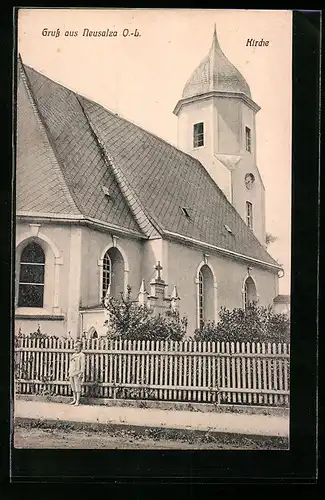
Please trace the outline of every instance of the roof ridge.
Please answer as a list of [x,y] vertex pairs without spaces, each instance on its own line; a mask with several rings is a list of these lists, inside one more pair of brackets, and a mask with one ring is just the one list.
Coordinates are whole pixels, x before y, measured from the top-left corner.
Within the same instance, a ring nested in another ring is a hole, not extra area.
[[78,214],[82,215],[80,210],[72,196],[70,191],[65,180],[64,175],[61,169],[60,163],[55,152],[55,148],[50,138],[46,127],[44,124],[35,99],[30,85],[29,80],[24,68],[24,65],[20,56],[19,72],[23,82],[29,100],[35,115],[35,117],[45,135],[46,139],[49,143],[50,149],[54,157],[53,167],[58,177],[59,182],[65,195],[68,202],[74,210],[78,211]]
[[101,151],[103,152],[104,161],[106,161],[112,169],[117,182],[121,191],[125,198],[134,217],[142,231],[150,238],[153,237],[161,237],[161,232],[162,232],[157,223],[152,221],[152,216],[149,217],[146,212],[136,194],[131,188],[126,179],[124,174],[119,168],[108,152],[107,149],[100,139],[98,132],[87,112],[82,104],[78,95],[76,95],[78,101],[89,125],[93,133]]

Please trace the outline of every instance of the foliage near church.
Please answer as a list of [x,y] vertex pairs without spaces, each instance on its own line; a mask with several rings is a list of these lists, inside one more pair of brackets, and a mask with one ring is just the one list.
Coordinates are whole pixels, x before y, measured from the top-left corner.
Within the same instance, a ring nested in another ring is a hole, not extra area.
[[228,341],[251,342],[290,342],[290,321],[288,316],[282,313],[275,313],[271,307],[265,307],[252,303],[245,309],[236,308],[230,311],[226,308],[221,308],[218,323],[212,322],[206,323],[202,329],[196,329],[194,336],[195,340],[206,341]]
[[131,298],[131,287],[128,287],[126,296],[124,298],[122,293],[120,298],[110,297],[105,305],[109,314],[109,318],[107,322],[108,330],[108,337],[112,339],[127,340],[172,340],[179,341],[183,339],[186,334],[187,328],[187,320],[185,316],[181,318],[178,311],[169,310],[156,316],[153,315],[153,310],[143,305],[139,304],[138,300]]

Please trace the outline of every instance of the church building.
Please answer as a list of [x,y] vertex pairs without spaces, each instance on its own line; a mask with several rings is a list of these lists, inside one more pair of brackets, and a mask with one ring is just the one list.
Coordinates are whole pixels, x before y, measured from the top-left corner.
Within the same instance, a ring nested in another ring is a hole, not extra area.
[[118,296],[131,286],[133,296],[143,303],[149,303],[157,313],[173,306],[188,317],[188,335],[209,320],[217,321],[220,308],[246,307],[250,301],[256,300],[262,305],[271,305],[278,294],[278,281],[282,268],[267,252],[265,242],[265,189],[256,161],[256,134],[255,117],[260,108],[254,101],[248,83],[222,52],[215,30],[211,46],[206,56],[190,76],[173,111],[178,121],[178,148],[115,113],[59,84],[25,64],[19,56],[17,70],[16,204],[15,331],[27,334],[40,327],[42,332],[58,336],[105,335],[105,310],[102,304],[103,296]]

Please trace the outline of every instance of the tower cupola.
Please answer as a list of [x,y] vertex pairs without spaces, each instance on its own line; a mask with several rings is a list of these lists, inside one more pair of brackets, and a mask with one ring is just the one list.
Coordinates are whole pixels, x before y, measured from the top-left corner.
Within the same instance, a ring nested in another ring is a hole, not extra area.
[[251,91],[245,79],[237,69],[227,58],[220,47],[216,31],[216,26],[214,26],[213,40],[209,51],[207,55],[193,72],[186,83],[181,98],[186,99],[213,91],[242,93],[251,99]]

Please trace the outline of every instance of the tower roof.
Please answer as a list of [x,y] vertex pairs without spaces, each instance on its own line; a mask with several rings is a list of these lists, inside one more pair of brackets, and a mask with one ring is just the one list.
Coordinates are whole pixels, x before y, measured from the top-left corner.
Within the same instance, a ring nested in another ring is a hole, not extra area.
[[220,47],[216,31],[216,26],[214,26],[213,40],[208,54],[194,71],[186,83],[181,99],[185,99],[213,91],[232,92],[242,93],[251,99],[251,94],[250,89],[245,79],[232,63],[226,57]]

